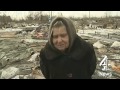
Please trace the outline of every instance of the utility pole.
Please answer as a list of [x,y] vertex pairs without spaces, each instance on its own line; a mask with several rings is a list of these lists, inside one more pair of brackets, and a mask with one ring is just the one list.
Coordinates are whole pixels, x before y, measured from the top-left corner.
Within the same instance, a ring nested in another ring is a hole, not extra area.
[[118,11],[116,14],[117,18],[118,16]]
[[51,22],[52,20],[52,10],[50,14],[51,18]]
[[108,12],[106,10],[105,15],[107,19],[108,16]]
[[40,21],[42,24],[42,11],[39,12],[40,16]]
[[89,12],[89,20],[90,18],[90,10]]
[[52,11],[50,11],[49,15],[50,13],[49,18],[49,24],[52,20]]

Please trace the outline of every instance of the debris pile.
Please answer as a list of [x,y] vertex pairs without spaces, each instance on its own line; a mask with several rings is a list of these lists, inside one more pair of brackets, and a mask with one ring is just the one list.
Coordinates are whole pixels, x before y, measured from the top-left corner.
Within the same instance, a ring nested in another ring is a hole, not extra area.
[[[43,47],[40,46],[35,47],[40,49],[39,50],[39,51],[34,51],[36,50],[32,47],[31,46],[36,43],[32,42],[32,43],[25,42],[21,42],[21,40],[11,39],[3,39],[1,40],[0,41],[0,78],[3,79],[42,79],[44,78],[40,70],[39,61],[40,60],[39,55],[40,53],[39,52],[41,48]],[[39,45],[43,45],[40,41]]]

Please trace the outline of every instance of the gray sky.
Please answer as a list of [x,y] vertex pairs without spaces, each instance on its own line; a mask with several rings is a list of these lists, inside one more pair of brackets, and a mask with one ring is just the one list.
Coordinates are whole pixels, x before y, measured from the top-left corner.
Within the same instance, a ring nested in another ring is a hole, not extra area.
[[[70,16],[79,17],[83,17],[84,16],[89,17],[89,12],[90,12],[90,17],[104,17],[106,14],[105,15],[106,11],[56,11],[52,11],[53,16],[54,15],[58,15],[57,16],[61,14],[62,12],[62,15],[66,17]],[[28,15],[30,11],[0,11],[0,13],[1,15],[5,13],[5,14],[9,15],[13,18],[19,19],[24,18],[26,18],[24,17]],[[108,15],[115,16],[120,16],[120,11],[107,11]],[[44,14],[48,14],[49,16],[50,12],[51,11],[43,11]]]

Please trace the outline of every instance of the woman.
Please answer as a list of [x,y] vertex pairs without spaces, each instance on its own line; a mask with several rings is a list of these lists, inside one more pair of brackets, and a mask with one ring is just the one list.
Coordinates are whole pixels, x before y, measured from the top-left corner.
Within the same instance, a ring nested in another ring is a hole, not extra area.
[[85,41],[80,37],[76,34],[76,31],[74,26],[71,20],[63,17],[57,17],[51,22],[49,30],[49,39],[45,46],[40,52],[40,64],[41,70],[46,79],[91,79],[92,76],[96,68],[96,57],[93,46],[89,43]]

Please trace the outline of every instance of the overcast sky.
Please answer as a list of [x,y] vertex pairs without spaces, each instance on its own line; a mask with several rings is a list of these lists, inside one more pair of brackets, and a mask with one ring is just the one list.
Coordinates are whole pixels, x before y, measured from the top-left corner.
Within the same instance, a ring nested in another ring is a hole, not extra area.
[[[62,12],[62,15],[66,17],[71,16],[77,17],[81,17],[85,16],[89,17],[89,12],[90,12],[90,17],[104,17],[106,14],[105,15],[106,11],[57,11],[52,11],[52,15],[60,15]],[[30,11],[0,11],[0,13],[1,15],[5,13],[7,15],[9,15],[13,18],[17,19],[26,18],[24,17],[28,15]],[[112,16],[120,16],[120,11],[107,11],[108,14]],[[44,14],[48,14],[49,16],[50,12],[51,11],[43,11]]]

